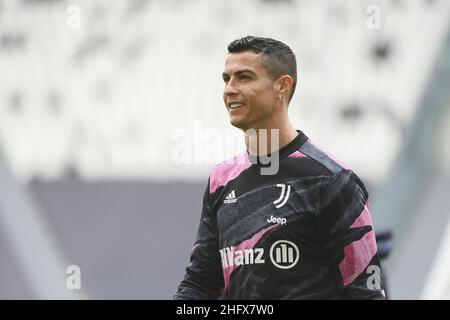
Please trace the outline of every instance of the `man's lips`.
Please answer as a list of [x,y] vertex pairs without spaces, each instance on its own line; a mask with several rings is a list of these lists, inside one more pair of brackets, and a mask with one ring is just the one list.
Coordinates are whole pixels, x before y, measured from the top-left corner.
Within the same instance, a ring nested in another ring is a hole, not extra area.
[[231,110],[233,110],[237,109],[242,108],[246,105],[245,104],[241,102],[230,102],[232,103],[228,103],[228,108]]

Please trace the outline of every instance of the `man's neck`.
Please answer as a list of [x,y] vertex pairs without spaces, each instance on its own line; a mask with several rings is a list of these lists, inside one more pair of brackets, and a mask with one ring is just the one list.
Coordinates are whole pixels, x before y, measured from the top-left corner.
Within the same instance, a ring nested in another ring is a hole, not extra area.
[[288,144],[293,140],[294,140],[298,133],[295,129],[290,122],[284,126],[280,126],[279,128],[253,129],[247,130],[245,133],[245,141],[248,152],[252,155],[257,156],[265,155],[270,154],[277,151]]

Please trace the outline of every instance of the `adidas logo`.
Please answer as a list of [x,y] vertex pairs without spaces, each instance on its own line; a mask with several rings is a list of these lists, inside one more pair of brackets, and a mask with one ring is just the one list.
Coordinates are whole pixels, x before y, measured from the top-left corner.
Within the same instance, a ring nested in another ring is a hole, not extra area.
[[224,203],[224,204],[235,203],[237,200],[235,195],[235,191],[234,190],[225,198]]

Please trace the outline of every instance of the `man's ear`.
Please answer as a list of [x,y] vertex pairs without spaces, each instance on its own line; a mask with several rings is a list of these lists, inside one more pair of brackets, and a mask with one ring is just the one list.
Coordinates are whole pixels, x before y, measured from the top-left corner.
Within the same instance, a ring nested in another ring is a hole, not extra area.
[[278,80],[280,94],[285,95],[288,97],[289,97],[289,93],[290,93],[294,82],[292,77],[288,75],[282,75]]

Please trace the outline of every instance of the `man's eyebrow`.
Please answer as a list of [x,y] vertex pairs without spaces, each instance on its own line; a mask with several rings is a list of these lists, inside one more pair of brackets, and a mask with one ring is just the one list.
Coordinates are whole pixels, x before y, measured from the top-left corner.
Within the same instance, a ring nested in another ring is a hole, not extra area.
[[[250,69],[240,69],[242,70],[238,70],[234,72],[235,75],[239,75],[243,73],[248,73],[255,74],[257,73]],[[229,77],[229,74],[225,72],[223,72],[222,75],[223,78],[228,77]]]

